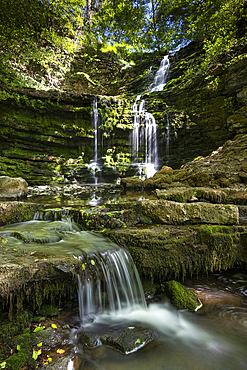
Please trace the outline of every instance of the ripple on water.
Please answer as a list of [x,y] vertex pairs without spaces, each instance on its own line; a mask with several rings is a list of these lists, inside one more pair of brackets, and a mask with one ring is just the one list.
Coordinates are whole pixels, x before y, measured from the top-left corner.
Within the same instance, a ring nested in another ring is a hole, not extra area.
[[245,307],[233,307],[225,306],[227,307],[222,307],[218,312],[218,316],[226,322],[236,323],[242,325],[247,328],[247,308]]

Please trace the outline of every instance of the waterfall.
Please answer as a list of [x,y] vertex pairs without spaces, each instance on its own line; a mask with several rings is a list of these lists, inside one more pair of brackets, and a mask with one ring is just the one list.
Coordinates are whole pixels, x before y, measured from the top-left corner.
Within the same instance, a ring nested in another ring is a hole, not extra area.
[[127,250],[121,248],[118,250],[110,250],[101,254],[94,254],[89,261],[93,266],[96,278],[92,279],[92,274],[88,273],[83,279],[78,274],[78,293],[80,318],[83,324],[85,323],[97,314],[106,310],[111,313],[115,314],[126,310],[130,311],[137,307],[146,308],[146,303],[144,293],[136,267],[131,256]]
[[94,137],[94,162],[97,163],[98,161],[98,112],[97,101],[97,97],[95,97],[93,105],[93,119]]
[[95,97],[93,104],[93,110],[92,123],[92,127],[94,134],[94,156],[92,161],[89,166],[90,166],[92,170],[92,174],[94,181],[94,182],[96,185],[98,181],[98,177],[96,176],[96,172],[100,170],[100,167],[98,161],[98,123],[99,117],[98,112],[97,97]]
[[[145,110],[145,100],[141,99],[142,95],[138,95],[136,98],[131,110],[134,115],[134,123],[132,137],[132,154],[133,162],[137,164],[139,175],[140,178],[144,168],[145,170],[147,178],[153,176],[156,171],[158,164],[157,128],[156,122],[154,116]],[[162,61],[152,83],[146,93],[151,93],[155,91],[162,91],[166,83],[169,70],[169,60],[168,56],[165,56]]]
[[158,70],[155,75],[153,83],[152,83],[147,91],[149,93],[151,93],[155,91],[162,91],[166,83],[167,77],[168,77],[169,67],[169,59],[168,55],[166,56],[165,56],[161,62],[160,66]]

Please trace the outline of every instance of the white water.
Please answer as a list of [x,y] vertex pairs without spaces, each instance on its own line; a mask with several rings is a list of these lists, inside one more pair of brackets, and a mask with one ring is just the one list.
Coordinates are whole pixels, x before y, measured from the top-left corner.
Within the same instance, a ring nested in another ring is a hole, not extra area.
[[94,181],[95,184],[99,183],[98,182],[98,178],[96,175],[97,171],[101,170],[98,162],[98,121],[99,119],[97,101],[97,97],[95,97],[93,104],[93,118],[92,123],[94,135],[94,156],[93,161],[88,165],[90,166],[92,170],[92,174]]
[[94,162],[97,163],[98,161],[98,148],[97,150],[98,144],[98,111],[97,102],[97,98],[95,97],[93,105],[93,119],[94,137]]
[[[133,158],[133,162],[137,164],[139,174],[141,178],[144,171],[147,178],[153,176],[157,169],[158,163],[157,129],[157,126],[153,115],[145,110],[145,100],[141,99],[142,95],[138,95],[132,107],[131,111],[135,114],[134,119],[134,124],[132,138]],[[169,68],[169,60],[168,56],[165,56],[162,61],[160,66],[150,87],[146,92],[151,93],[155,91],[162,91],[165,85],[167,79]]]
[[127,250],[121,248],[118,250],[112,250],[99,254],[92,255],[91,260],[94,264],[94,271],[98,277],[97,279],[93,279],[90,274],[87,274],[82,278],[78,275],[79,286],[78,293],[80,318],[83,324],[92,318],[95,318],[95,315],[106,311],[111,314],[120,314],[124,311],[130,312],[137,307],[141,307],[146,308],[146,303],[143,290],[137,270],[131,256]]
[[147,92],[151,93],[155,91],[162,91],[164,87],[165,86],[169,71],[169,60],[168,56],[169,55],[165,56],[161,62],[160,66],[154,78],[154,80]]

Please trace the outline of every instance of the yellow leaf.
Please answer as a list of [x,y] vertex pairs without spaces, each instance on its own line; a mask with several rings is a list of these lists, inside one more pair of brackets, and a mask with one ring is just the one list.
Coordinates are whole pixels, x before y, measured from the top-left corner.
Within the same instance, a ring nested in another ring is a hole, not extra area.
[[52,328],[56,329],[58,327],[56,325],[52,323],[52,325],[51,323]]
[[66,351],[62,349],[61,349],[57,349],[57,353],[60,354],[62,354]]

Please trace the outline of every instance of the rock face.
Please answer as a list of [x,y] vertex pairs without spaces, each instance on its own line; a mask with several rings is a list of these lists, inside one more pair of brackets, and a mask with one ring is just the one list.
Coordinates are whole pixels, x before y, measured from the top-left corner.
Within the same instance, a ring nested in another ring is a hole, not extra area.
[[0,176],[0,199],[5,200],[3,199],[19,200],[20,198],[24,198],[27,196],[28,190],[28,185],[26,181],[24,179],[20,178],[13,178],[6,176]]
[[[120,176],[128,175],[131,152],[130,138],[133,127],[133,114],[130,109],[133,102],[132,94],[143,93],[154,77],[149,71],[151,64],[155,74],[160,62],[160,56],[153,61],[147,56],[135,66],[125,69],[119,64],[119,59],[115,54],[99,52],[99,59],[92,68],[90,55],[95,52],[91,49],[88,54],[77,55],[70,72],[65,78],[63,87],[67,92],[53,91],[36,91],[31,89],[7,91],[0,103],[1,112],[0,119],[0,175],[25,177],[30,185],[69,181],[85,182],[90,171],[87,166],[94,157],[94,130],[92,126],[94,94],[116,94],[116,97],[106,96],[98,98],[100,137],[98,141],[98,150],[101,161],[109,164],[105,174],[108,179],[112,176],[116,167]],[[229,66],[216,65],[210,76],[201,75],[193,76],[188,81],[183,74],[189,64],[193,65],[202,51],[201,45],[192,42],[189,46],[179,51],[175,57],[171,56],[170,80],[164,91],[145,95],[147,110],[154,115],[158,128],[157,132],[159,159],[161,163],[168,163],[174,168],[178,168],[183,164],[200,156],[205,156],[237,135],[243,135],[247,133],[246,89],[247,85],[245,59],[239,60]],[[130,100],[120,96],[122,92],[131,94]],[[237,50],[235,55],[243,55],[247,50]],[[69,158],[75,161],[70,165]],[[73,172],[77,176],[70,176]],[[167,126],[169,120],[169,131]]]
[[[240,190],[246,193],[247,175],[247,135],[244,135],[234,140],[230,140],[206,157],[200,157],[183,165],[179,170],[174,170],[170,167],[165,166],[160,170],[155,173],[153,177],[144,180],[129,178],[122,179],[121,185],[125,188],[131,188],[160,189],[170,189],[166,199],[185,201],[191,199],[191,190],[196,197],[214,202],[225,202],[226,198],[224,194],[207,188],[213,188],[217,189],[222,188],[223,192],[230,196],[233,190],[237,190],[236,185],[238,185]],[[200,187],[200,189],[189,189],[189,187],[197,188]],[[173,188],[182,188],[177,190]]]

